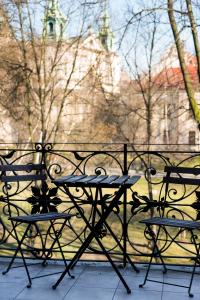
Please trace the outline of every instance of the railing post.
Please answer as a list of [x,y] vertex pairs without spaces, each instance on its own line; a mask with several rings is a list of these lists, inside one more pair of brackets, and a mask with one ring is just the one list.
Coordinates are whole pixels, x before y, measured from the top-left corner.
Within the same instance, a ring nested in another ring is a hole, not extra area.
[[[126,263],[127,263],[126,259],[127,247],[127,189],[124,193],[123,210],[123,226],[122,230],[123,234],[123,247],[124,251],[123,256],[123,266],[126,267]],[[127,164],[128,160],[127,153],[128,155],[127,148],[127,144],[124,144],[123,155],[124,166],[123,167],[123,175],[127,175],[128,173],[128,166]]]

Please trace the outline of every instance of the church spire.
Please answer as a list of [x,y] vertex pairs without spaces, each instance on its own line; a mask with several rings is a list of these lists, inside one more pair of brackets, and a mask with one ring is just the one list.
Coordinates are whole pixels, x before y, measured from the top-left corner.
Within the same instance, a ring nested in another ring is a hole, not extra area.
[[110,28],[109,24],[109,20],[108,7],[108,1],[106,0],[104,0],[104,10],[101,18],[101,22],[99,30],[99,38],[101,41],[101,42],[106,50],[112,50],[113,38],[114,37],[113,33]]
[[51,38],[54,39],[59,39],[63,37],[63,35],[67,19],[66,18],[62,13],[59,7],[59,5],[58,0],[49,0],[48,3],[46,12],[44,20],[44,29],[45,37]]

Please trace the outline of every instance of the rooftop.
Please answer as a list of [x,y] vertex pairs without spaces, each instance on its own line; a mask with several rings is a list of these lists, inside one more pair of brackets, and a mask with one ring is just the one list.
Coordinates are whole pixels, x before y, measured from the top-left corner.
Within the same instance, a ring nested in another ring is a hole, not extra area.
[[[127,294],[125,289],[122,285],[112,268],[106,264],[94,263],[80,263],[71,271],[75,275],[75,279],[71,279],[67,275],[55,291],[51,288],[52,284],[56,281],[59,275],[53,275],[48,277],[44,277],[34,280],[31,289],[26,288],[27,277],[23,268],[12,269],[7,275],[0,275],[0,280],[1,300],[9,300],[13,299],[20,300],[48,300],[80,300],[127,300],[169,300],[181,300],[190,299],[187,293],[187,289],[166,285],[149,282],[141,289],[137,286],[143,282],[145,271],[145,266],[139,266],[140,273],[136,274],[129,266],[125,269],[121,269],[125,279],[132,290],[132,294]],[[162,271],[159,266],[155,266],[151,272],[152,278],[157,278],[162,281],[172,281],[176,284],[188,284],[189,278],[189,274],[169,270],[167,274],[163,275]],[[63,267],[57,264],[52,264],[44,268],[40,265],[31,266],[32,275],[43,274],[50,272],[62,271]],[[197,274],[194,279],[192,291],[194,294],[194,299],[200,299],[199,279]],[[7,263],[1,262],[0,267],[0,271],[4,270]]]

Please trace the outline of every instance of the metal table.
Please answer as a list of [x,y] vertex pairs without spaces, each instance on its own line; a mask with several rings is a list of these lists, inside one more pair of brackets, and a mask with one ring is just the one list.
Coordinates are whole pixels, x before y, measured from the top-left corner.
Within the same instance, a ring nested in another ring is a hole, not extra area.
[[[74,205],[78,212],[90,231],[89,235],[87,237],[77,252],[63,272],[57,282],[51,287],[55,290],[64,277],[67,272],[74,266],[89,246],[93,239],[96,239],[100,247],[125,287],[128,293],[132,293],[130,289],[123,277],[116,266],[107,250],[105,248],[100,239],[100,234],[103,224],[108,230],[117,243],[117,244],[122,251],[124,249],[108,224],[106,220],[117,204],[122,195],[124,195],[127,190],[139,180],[140,176],[133,176],[131,177],[127,175],[120,176],[114,175],[110,176],[102,175],[90,175],[92,176],[84,175],[70,175],[68,176],[64,176],[53,181],[56,186],[63,187],[66,193]],[[105,201],[104,209],[101,213],[96,204],[95,207],[96,211],[99,217],[99,219],[96,224],[92,226],[85,216],[81,208],[78,204],[75,197],[70,189],[72,187],[77,187],[82,189],[87,199],[90,200],[90,194],[87,188],[95,188],[95,197],[94,201],[97,203],[99,201]],[[114,189],[115,191],[105,197],[103,194],[103,189]],[[126,257],[136,272],[140,272],[132,262],[127,253],[126,252]]]

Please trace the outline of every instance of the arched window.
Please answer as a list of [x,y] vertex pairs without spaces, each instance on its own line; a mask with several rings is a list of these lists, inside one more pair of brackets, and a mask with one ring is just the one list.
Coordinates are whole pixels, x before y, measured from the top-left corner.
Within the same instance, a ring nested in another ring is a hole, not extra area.
[[51,22],[49,22],[49,32],[52,33],[54,32],[54,24]]

